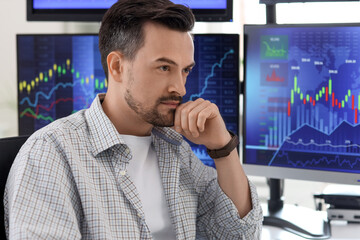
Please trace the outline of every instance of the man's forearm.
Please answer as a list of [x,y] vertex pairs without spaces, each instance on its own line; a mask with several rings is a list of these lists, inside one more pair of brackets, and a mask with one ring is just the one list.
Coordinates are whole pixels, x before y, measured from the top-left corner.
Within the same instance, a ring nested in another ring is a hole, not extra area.
[[231,199],[237,208],[239,213],[240,217],[244,217],[249,213],[252,208],[251,197],[248,180],[242,167],[240,163],[239,156],[236,148],[227,156],[222,158],[214,159],[217,171],[219,184],[224,193]]

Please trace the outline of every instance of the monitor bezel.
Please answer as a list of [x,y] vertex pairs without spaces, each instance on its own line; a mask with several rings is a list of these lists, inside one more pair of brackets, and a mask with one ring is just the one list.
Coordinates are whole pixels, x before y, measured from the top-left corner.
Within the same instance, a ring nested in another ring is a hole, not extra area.
[[[101,22],[103,16],[107,9],[33,9],[33,0],[27,0],[27,21],[77,21],[86,21]],[[227,0],[227,5],[226,9],[192,9],[196,19],[196,21],[207,22],[233,22],[233,0]]]
[[244,46],[243,50],[244,60],[244,75],[243,90],[242,113],[243,116],[241,117],[242,123],[241,128],[242,126],[243,139],[242,146],[241,161],[245,171],[249,175],[278,179],[292,179],[309,181],[313,181],[333,183],[343,184],[360,185],[360,175],[355,173],[341,172],[334,172],[322,170],[299,169],[286,167],[271,166],[267,166],[248,163],[246,161],[246,92],[247,76],[246,72],[247,66],[247,56],[248,32],[247,28],[297,28],[306,27],[310,28],[325,27],[359,27],[360,30],[360,23],[339,23],[331,24],[328,23],[324,24],[263,24],[259,25],[251,24],[245,24],[243,30],[243,36]]

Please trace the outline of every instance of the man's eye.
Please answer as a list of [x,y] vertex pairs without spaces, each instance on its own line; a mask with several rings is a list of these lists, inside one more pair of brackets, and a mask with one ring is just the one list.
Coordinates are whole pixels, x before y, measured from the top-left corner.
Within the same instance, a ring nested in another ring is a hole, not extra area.
[[184,68],[184,73],[189,74],[191,73],[192,69],[190,68],[186,68],[185,70]]
[[162,66],[161,65],[160,70],[165,71],[169,71],[170,70],[169,66]]

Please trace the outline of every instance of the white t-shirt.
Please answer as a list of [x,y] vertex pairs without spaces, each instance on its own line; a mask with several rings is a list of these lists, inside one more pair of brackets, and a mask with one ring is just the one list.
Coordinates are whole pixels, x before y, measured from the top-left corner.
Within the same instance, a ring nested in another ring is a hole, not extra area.
[[151,143],[151,136],[145,136],[141,137],[129,135],[121,135],[131,151],[132,157],[127,168],[128,173],[131,179],[134,183],[139,193],[145,215],[145,219],[154,239],[159,240],[166,240],[177,239],[171,222],[170,216],[165,197],[156,154]]

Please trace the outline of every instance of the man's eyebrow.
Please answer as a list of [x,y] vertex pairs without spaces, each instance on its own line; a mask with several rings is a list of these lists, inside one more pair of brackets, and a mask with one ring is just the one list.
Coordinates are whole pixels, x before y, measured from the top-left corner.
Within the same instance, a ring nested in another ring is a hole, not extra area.
[[194,62],[192,63],[185,68],[190,68],[194,67],[196,63]]
[[154,61],[157,62],[163,62],[173,65],[178,66],[178,64],[174,61],[170,59],[166,58],[162,57],[164,58],[159,58]]
[[[168,58],[166,58],[162,57],[164,58],[159,58],[154,61],[157,62],[163,62],[176,66],[178,66],[178,64],[174,61]],[[195,64],[195,62],[192,63],[185,68],[190,68],[194,66]]]

